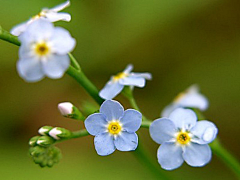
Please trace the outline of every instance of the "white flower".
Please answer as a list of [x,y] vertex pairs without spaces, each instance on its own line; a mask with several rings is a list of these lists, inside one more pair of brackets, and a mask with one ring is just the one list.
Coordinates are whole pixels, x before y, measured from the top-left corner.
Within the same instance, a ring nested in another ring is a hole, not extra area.
[[197,85],[193,85],[183,92],[182,92],[175,98],[171,104],[165,107],[161,114],[162,117],[168,117],[171,112],[177,108],[181,107],[186,108],[186,107],[191,108],[197,108],[203,111],[207,109],[208,107],[208,99],[203,95],[199,92],[199,88]]
[[111,77],[110,81],[108,81],[104,88],[100,91],[99,95],[104,99],[110,100],[111,99],[112,99],[121,92],[125,85],[126,86],[131,86],[144,87],[146,82],[146,78],[147,80],[151,80],[152,77],[150,73],[135,73],[131,72],[133,68],[133,65],[128,65],[124,71],[116,75]]
[[26,22],[24,22],[16,26],[11,30],[11,34],[18,36],[25,31],[30,24],[35,21],[39,19],[44,19],[49,21],[52,22],[61,21],[59,20],[66,21],[70,21],[71,19],[71,18],[70,14],[61,12],[59,14],[59,12],[70,5],[70,1],[67,1],[50,9],[45,8],[39,13],[33,17],[31,18]]
[[20,76],[25,80],[29,82],[35,82],[41,80],[45,76],[54,79],[61,78],[66,70],[68,69],[70,62],[68,55],[68,53],[74,49],[76,43],[75,39],[73,39],[68,31],[62,28],[58,27],[54,27],[52,23],[45,20],[39,19],[31,24],[23,34],[19,38],[21,45],[19,51],[19,60],[17,63],[17,69]]
[[73,113],[73,104],[69,102],[62,102],[64,103],[59,103],[58,106],[58,108],[60,112],[63,116],[68,116],[68,115]]
[[161,145],[158,150],[157,155],[159,164],[166,170],[172,170],[177,168],[181,166],[184,161],[191,166],[196,167],[201,167],[207,164],[211,159],[211,155],[212,155],[210,147],[207,145],[210,143],[216,138],[218,131],[217,127],[211,122],[206,120],[201,121],[197,121],[197,116],[192,110],[188,109],[178,108],[172,112],[168,118],[161,118],[156,120],[151,124],[149,129],[151,138],[157,143]]

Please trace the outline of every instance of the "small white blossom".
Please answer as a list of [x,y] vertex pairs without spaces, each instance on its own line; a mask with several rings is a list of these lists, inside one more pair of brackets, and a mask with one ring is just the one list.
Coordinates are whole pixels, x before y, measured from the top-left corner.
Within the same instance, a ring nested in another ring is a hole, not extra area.
[[176,109],[180,107],[184,108],[188,107],[189,108],[197,108],[203,111],[207,109],[208,107],[208,99],[203,95],[199,92],[199,88],[197,85],[193,85],[183,92],[179,93],[176,98],[175,98],[171,104],[165,107],[161,114],[162,117],[168,117],[171,112]]
[[72,103],[68,102],[62,102],[64,103],[60,103],[58,104],[58,108],[60,112],[63,116],[66,116],[73,113],[73,107]]
[[30,82],[35,82],[40,80],[46,76],[53,79],[61,78],[70,65],[70,61],[68,53],[74,49],[76,43],[75,39],[71,37],[70,33],[66,30],[62,28],[58,27],[54,27],[52,23],[43,19],[39,19],[29,25],[27,29],[19,38],[21,45],[19,51],[19,60],[17,64],[17,69],[19,74],[25,81]]
[[62,12],[58,12],[64,9],[70,5],[70,1],[67,1],[50,9],[45,8],[39,13],[31,18],[27,21],[20,24],[16,26],[11,30],[11,34],[18,36],[22,34],[27,28],[30,24],[39,19],[44,19],[49,21],[50,22],[54,22],[62,20],[63,21],[70,21],[71,19],[71,15],[67,13]]

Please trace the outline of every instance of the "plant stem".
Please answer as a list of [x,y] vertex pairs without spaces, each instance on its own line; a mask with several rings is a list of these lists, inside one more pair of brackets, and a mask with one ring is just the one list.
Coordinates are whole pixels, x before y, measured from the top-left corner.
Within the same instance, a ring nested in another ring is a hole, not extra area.
[[21,43],[19,42],[18,37],[11,34],[7,31],[5,30],[0,26],[0,39],[2,39],[3,40],[19,46],[20,46]]
[[[132,107],[140,112],[141,112],[141,111],[137,104],[133,95],[133,92],[131,88],[129,87],[131,86],[127,86],[123,89],[122,93],[129,101]],[[143,121],[148,121],[148,120],[142,113],[142,117]]]
[[89,135],[88,131],[85,129],[81,130],[72,132],[71,136],[70,136],[67,138],[63,138],[59,140],[58,140],[54,143],[59,143],[64,141],[77,138],[82,137]]
[[85,75],[83,72],[84,71],[79,71],[74,68],[71,66],[70,65],[66,73],[72,77],[87,91],[100,106],[103,102],[104,101],[98,94],[99,91],[98,90]]
[[160,179],[169,180],[169,178],[165,175],[163,171],[157,163],[155,163],[150,156],[145,150],[141,144],[142,143],[139,143],[137,149],[132,153],[136,156],[134,157],[137,157],[141,164],[142,163],[145,167],[149,167],[148,168],[156,178],[156,179]]
[[146,120],[147,121],[142,121],[141,127],[144,128],[149,128],[151,123],[152,123],[152,121]]
[[81,71],[81,68],[74,56],[70,53],[68,53],[69,56],[72,64],[75,69],[79,71]]

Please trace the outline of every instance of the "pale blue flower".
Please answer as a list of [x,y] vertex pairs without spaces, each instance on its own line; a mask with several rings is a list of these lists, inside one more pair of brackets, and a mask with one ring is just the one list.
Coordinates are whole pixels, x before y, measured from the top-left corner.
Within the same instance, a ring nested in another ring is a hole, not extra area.
[[208,143],[210,143],[215,139],[218,132],[217,127],[213,123],[206,120],[201,121],[197,121],[197,116],[193,111],[188,109],[178,108],[172,112],[168,118],[161,118],[154,121],[150,126],[150,136],[156,143],[161,144],[159,148],[157,153],[158,161],[162,168],[168,170],[172,170],[177,168],[181,166],[184,161],[191,166],[196,167],[200,167],[206,165],[211,159],[212,154]]
[[191,86],[183,92],[179,93],[172,103],[164,108],[161,114],[162,117],[168,117],[173,110],[174,110],[181,107],[184,108],[197,108],[201,110],[202,111],[206,110],[208,107],[208,99],[203,95],[199,92],[199,88],[197,85],[193,85]]
[[45,8],[39,13],[31,18],[27,21],[20,24],[16,26],[11,30],[11,34],[18,36],[22,34],[27,28],[30,24],[39,19],[42,19],[47,20],[50,22],[54,22],[62,20],[63,21],[70,21],[71,19],[71,15],[67,13],[62,12],[58,12],[64,9],[70,5],[70,1],[69,0],[65,2],[50,9]]
[[35,82],[40,80],[46,76],[53,79],[61,78],[70,65],[70,60],[67,54],[74,49],[76,43],[75,39],[71,37],[70,33],[66,30],[62,28],[58,27],[54,27],[52,23],[45,20],[39,19],[29,25],[26,31],[19,36],[19,40],[21,41],[21,45],[19,51],[19,60],[17,63],[17,69],[20,76],[26,81],[31,82]]
[[142,119],[142,114],[136,110],[130,109],[124,111],[123,106],[119,102],[112,100],[107,100],[100,106],[100,113],[95,113],[87,117],[85,121],[85,126],[87,130],[91,135],[95,136],[94,140],[95,148],[98,154],[102,156],[108,155],[114,152],[116,149],[120,151],[132,151],[136,149],[138,144],[138,137],[136,133],[135,133],[140,127]]
[[112,76],[110,80],[111,81],[108,81],[104,88],[100,91],[99,95],[104,99],[112,99],[121,92],[125,85],[126,86],[131,86],[144,87],[146,82],[146,78],[147,80],[151,80],[152,77],[150,73],[135,73],[131,72],[133,68],[133,65],[128,65],[124,71],[120,73],[119,72],[116,76]]

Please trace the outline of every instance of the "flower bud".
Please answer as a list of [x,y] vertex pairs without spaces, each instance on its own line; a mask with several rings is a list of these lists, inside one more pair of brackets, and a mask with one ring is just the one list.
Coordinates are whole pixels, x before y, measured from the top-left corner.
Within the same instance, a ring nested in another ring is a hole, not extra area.
[[42,167],[47,167],[45,166],[52,167],[54,164],[58,163],[61,158],[62,157],[61,152],[57,147],[53,146],[44,147],[42,146],[37,146],[33,147],[30,147],[29,152],[32,158],[35,163]]
[[44,146],[45,147],[53,144],[55,141],[54,139],[48,136],[43,136],[39,137],[39,139],[37,140],[37,144],[41,146]]
[[38,131],[39,134],[44,135],[48,135],[49,131],[53,129],[53,127],[49,126],[45,126],[41,127]]
[[71,118],[74,119],[82,120],[86,119],[84,117],[77,107],[75,107],[72,103],[68,102],[65,102],[58,104],[58,108],[61,114],[65,117]]
[[36,136],[32,137],[29,141],[29,145],[31,146],[35,146],[37,141],[38,140],[40,136]]
[[63,116],[68,117],[68,115],[72,114],[73,112],[73,107],[72,103],[68,102],[65,102],[58,104],[58,108],[60,112]]
[[71,131],[68,130],[64,128],[56,127],[52,129],[49,133],[50,136],[57,140],[61,139],[62,138],[67,138],[71,136]]

